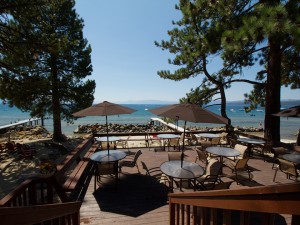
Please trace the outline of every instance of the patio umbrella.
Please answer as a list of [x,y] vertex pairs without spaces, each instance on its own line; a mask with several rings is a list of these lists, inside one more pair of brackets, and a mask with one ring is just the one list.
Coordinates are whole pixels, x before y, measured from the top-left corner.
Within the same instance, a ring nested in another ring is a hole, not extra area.
[[[219,115],[213,113],[207,110],[202,108],[198,105],[189,103],[183,103],[181,104],[175,104],[161,107],[153,109],[149,109],[149,111],[159,116],[162,116],[177,120],[181,120],[185,121],[184,126],[183,137],[183,141],[185,137],[185,131],[186,123],[187,121],[197,123],[206,123],[227,124],[229,120]],[[183,160],[184,140],[183,142],[181,158],[181,162]]]
[[[282,117],[300,117],[300,105],[292,107],[291,108],[285,109],[277,113],[271,115]],[[299,129],[297,137],[297,143],[295,144],[300,145],[300,129]]]
[[274,116],[285,117],[300,117],[300,105],[292,107],[291,108],[285,109],[275,114],[273,114]]
[[[73,116],[77,117],[92,116],[105,116],[106,120],[107,141],[108,142],[109,142],[108,133],[108,121],[107,116],[112,115],[126,114],[130,114],[136,111],[135,109],[131,109],[131,108],[116,104],[108,102],[109,101],[104,101],[104,102],[97,104],[91,106],[85,109],[79,111],[73,114]],[[109,144],[108,146],[108,155],[109,153]]]

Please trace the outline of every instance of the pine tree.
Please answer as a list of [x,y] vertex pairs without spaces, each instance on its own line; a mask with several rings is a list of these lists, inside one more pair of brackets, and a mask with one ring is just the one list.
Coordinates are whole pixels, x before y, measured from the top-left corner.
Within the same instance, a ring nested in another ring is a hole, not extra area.
[[[213,95],[219,94],[222,101],[222,111],[226,100],[224,90],[234,82],[247,82],[253,85],[254,89],[250,94],[246,94],[246,102],[251,103],[251,107],[255,107],[259,104],[265,107],[265,137],[276,143],[280,141],[280,119],[271,115],[280,110],[280,93],[281,85],[289,85],[293,88],[299,88],[299,58],[300,30],[299,26],[300,16],[299,12],[300,8],[298,1],[292,0],[288,1],[270,0],[253,1],[249,0],[243,1],[232,0],[228,1],[181,0],[177,7],[182,13],[182,19],[174,23],[175,28],[168,32],[171,40],[155,44],[158,46],[168,50],[175,55],[174,59],[168,61],[180,68],[171,73],[170,71],[161,71],[157,74],[163,78],[175,80],[180,80],[200,75],[204,75],[198,90],[194,90],[188,95],[196,95],[200,92],[205,101],[211,101]],[[257,73],[256,80],[251,80],[246,77],[241,79],[244,69],[260,64],[261,68]],[[207,65],[215,62],[216,58],[224,63],[221,68],[216,68],[214,73],[209,73]]]
[[82,108],[90,106],[94,99],[93,95],[95,87],[95,82],[91,80],[82,80],[92,73],[91,58],[91,48],[82,34],[83,22],[78,16],[74,8],[75,1],[71,0],[50,0],[42,2],[44,4],[34,4],[30,6],[30,12],[27,7],[23,7],[16,12],[11,12],[12,17],[9,23],[11,29],[16,30],[18,35],[10,37],[10,42],[15,43],[13,51],[4,51],[3,57],[1,61],[6,65],[13,65],[13,70],[2,67],[2,72],[0,82],[0,97],[9,101],[11,105],[14,105],[23,110],[30,111],[32,116],[45,116],[49,114],[53,116],[53,139],[57,141],[63,140],[61,125],[61,119],[72,120],[72,113]]

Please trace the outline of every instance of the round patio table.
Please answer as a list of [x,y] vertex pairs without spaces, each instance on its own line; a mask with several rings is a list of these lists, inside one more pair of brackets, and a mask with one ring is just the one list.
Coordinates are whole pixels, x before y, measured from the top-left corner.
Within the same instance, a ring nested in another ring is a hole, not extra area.
[[[115,136],[102,136],[104,137],[100,137],[96,138],[96,141],[100,142],[99,147],[101,144],[101,142],[111,142],[112,145],[114,142],[114,145],[113,149],[116,149],[116,144],[115,142],[120,140],[120,138]],[[107,147],[110,147],[110,143],[106,144],[109,146]]]
[[[180,135],[172,134],[158,134],[157,137],[164,140],[165,139],[169,140],[168,141],[169,144],[170,140],[171,139],[175,139],[180,137]],[[168,149],[169,151],[169,147],[170,147],[168,144]],[[164,151],[165,149],[165,144],[164,146]]]
[[99,151],[91,155],[90,159],[96,162],[104,163],[111,162],[115,162],[120,160],[126,157],[126,153],[122,151],[118,150],[110,150],[109,152],[106,150],[102,150],[104,151]]
[[299,165],[300,165],[300,153],[293,153],[289,154],[285,154],[281,156],[283,159],[293,162]]
[[[212,139],[215,138],[219,138],[221,137],[217,134],[211,133],[198,133],[200,134],[196,134],[194,135],[198,138],[205,138],[207,142],[210,142],[208,143],[212,144]],[[201,140],[200,141],[201,143]]]
[[163,173],[171,178],[171,186],[170,188],[172,192],[173,190],[173,179],[175,178],[180,179],[180,191],[182,188],[182,184],[181,180],[185,179],[188,180],[192,180],[194,184],[194,192],[196,189],[196,179],[204,174],[204,170],[199,164],[192,162],[177,160],[173,160],[175,161],[167,161],[161,164],[160,168]]
[[119,170],[118,165],[118,161],[126,157],[126,153],[122,151],[118,150],[102,150],[104,151],[99,151],[91,155],[90,159],[95,163],[114,163],[114,167],[116,172],[116,179],[118,179],[118,172]]
[[111,142],[119,141],[121,139],[119,137],[113,136],[108,136],[108,138],[107,140],[107,136],[102,136],[104,137],[96,138],[97,141],[104,142],[108,142],[106,141]]
[[223,163],[223,159],[224,155],[226,157],[235,157],[240,155],[240,152],[237,150],[232,148],[226,147],[214,146],[212,147],[208,147],[204,150],[207,151],[209,153],[220,156],[220,162]]
[[210,138],[215,138],[220,137],[218,134],[210,133],[198,133],[200,134],[195,134],[196,137],[202,137],[212,139]]
[[[235,157],[240,155],[240,152],[237,150],[232,148],[226,147],[212,146],[214,147],[208,147],[204,150],[207,151],[209,153],[220,156],[220,161],[223,165],[223,157]],[[223,169],[222,172],[223,174]]]
[[252,145],[255,144],[264,144],[267,142],[261,139],[249,138],[238,138],[237,141],[245,143],[247,143],[247,149],[249,157],[251,156],[252,149]]

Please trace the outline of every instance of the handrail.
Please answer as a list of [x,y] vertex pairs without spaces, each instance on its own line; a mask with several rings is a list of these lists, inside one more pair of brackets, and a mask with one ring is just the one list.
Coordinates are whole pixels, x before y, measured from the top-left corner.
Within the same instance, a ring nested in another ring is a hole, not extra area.
[[87,147],[91,146],[91,145],[93,141],[93,137],[92,136],[84,140],[73,150],[67,155],[65,159],[61,164],[57,165],[57,173],[59,174],[63,174],[66,172],[76,159]]
[[10,225],[16,225],[14,224],[23,225],[34,224],[46,222],[49,222],[49,224],[59,224],[78,225],[80,224],[79,209],[80,211],[81,202],[71,202],[67,203],[51,204],[37,206],[17,207],[4,207],[0,208],[0,218],[1,224]]
[[52,174],[33,177],[29,178],[22,183],[14,190],[0,200],[0,223],[8,225],[17,224],[35,224],[39,223],[44,224],[44,222],[51,224],[58,224],[79,225],[80,223],[80,213],[79,213],[81,202],[67,202],[69,199],[66,194],[62,189],[61,184],[58,183],[57,178],[58,176],[63,175],[76,160],[78,156],[93,144],[93,137],[90,137],[77,146],[66,158],[63,163],[57,166],[57,172]]
[[[3,197],[0,201],[0,207],[7,206],[5,207],[12,206],[24,206],[35,205],[55,203],[53,202],[58,201],[64,202],[67,201],[67,197],[61,190],[55,179],[54,174],[49,175],[45,175],[38,177],[33,177],[24,181],[15,189],[7,195]],[[56,195],[53,194],[56,193],[60,199],[56,199]]]
[[[300,183],[291,184],[276,185],[261,187],[256,187],[245,189],[240,189],[208,191],[189,193],[175,193],[169,194],[170,220],[170,225],[179,224],[190,224],[191,222],[196,223],[195,221],[201,221],[205,224],[215,224],[218,219],[223,221],[223,224],[227,225],[231,224],[232,216],[233,212],[240,212],[240,224],[248,224],[250,217],[250,212],[259,213],[263,213],[262,220],[269,222],[263,224],[272,224],[276,214],[287,214],[292,215],[292,224],[300,224],[300,210],[299,206],[300,198]],[[217,216],[217,210],[223,210],[222,216]]]
[[[63,163],[57,166],[57,172],[53,174],[45,175],[39,175],[29,178],[23,182],[15,189],[0,200],[0,207],[7,206],[24,206],[46,204],[50,204],[56,201],[67,202],[67,197],[66,193],[62,191],[61,185],[57,182],[57,178],[64,174],[74,162],[78,156],[92,144],[93,138],[91,137],[86,139],[75,148],[66,158]],[[56,198],[56,194],[60,198],[58,199]]]

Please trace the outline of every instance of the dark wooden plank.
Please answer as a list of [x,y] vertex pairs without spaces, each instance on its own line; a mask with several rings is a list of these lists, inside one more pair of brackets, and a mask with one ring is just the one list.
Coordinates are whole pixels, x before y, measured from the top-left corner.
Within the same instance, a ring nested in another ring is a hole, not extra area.
[[[87,168],[90,164],[90,157],[97,149],[98,144],[93,144],[93,145],[87,152],[84,156],[82,160],[78,162],[78,163],[66,180],[63,185],[63,189],[66,191],[71,191],[75,189],[78,184],[78,181],[79,183],[80,179],[84,179],[82,177],[85,172]],[[74,162],[76,159],[74,158],[78,155],[74,155],[73,158]]]

